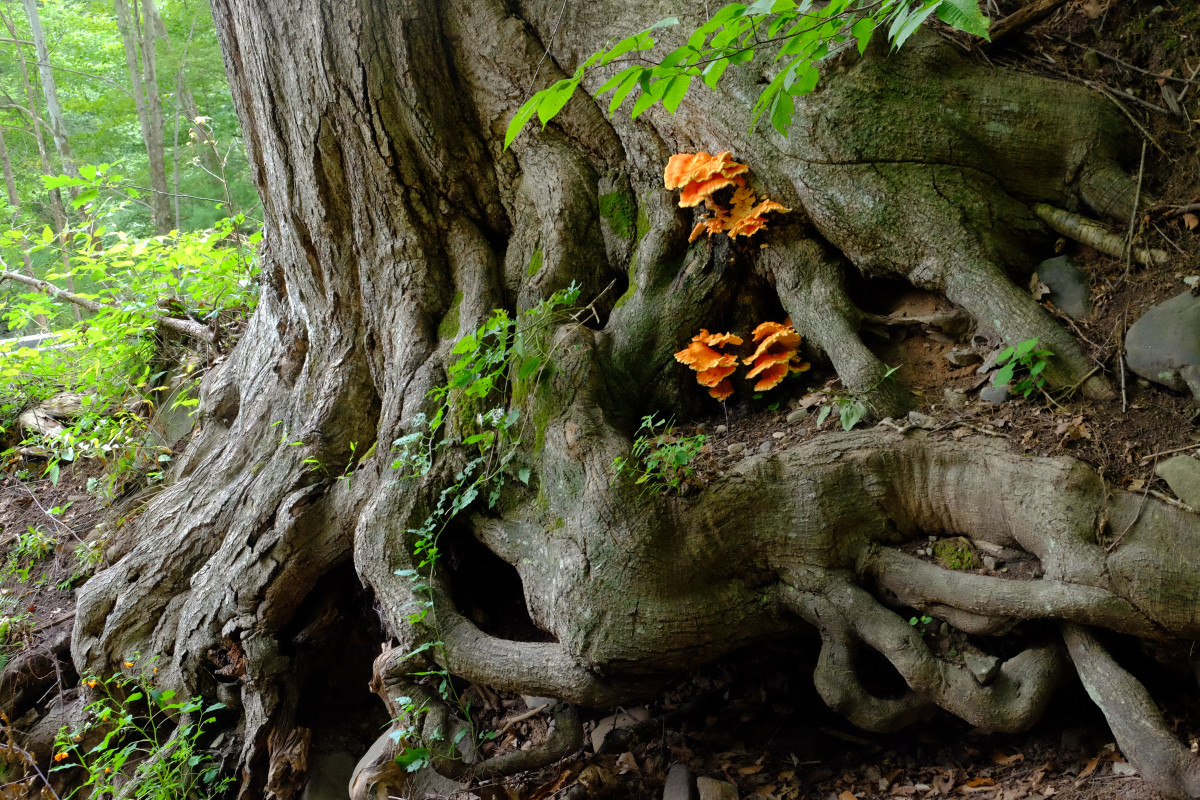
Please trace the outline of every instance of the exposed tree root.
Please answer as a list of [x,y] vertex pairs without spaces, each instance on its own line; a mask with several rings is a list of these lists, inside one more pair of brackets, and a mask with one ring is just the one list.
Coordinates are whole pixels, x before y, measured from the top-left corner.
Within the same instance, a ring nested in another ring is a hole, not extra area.
[[[1033,205],[1034,212],[1054,230],[1090,246],[1103,253],[1118,258],[1124,258],[1126,252],[1125,239],[1108,231],[1104,226],[1080,215],[1042,203]],[[1131,255],[1134,260],[1145,266],[1166,264],[1170,259],[1168,253],[1159,249],[1138,247],[1133,249]]]
[[1150,785],[1169,797],[1194,798],[1200,796],[1200,759],[1180,742],[1170,731],[1157,705],[1140,681],[1120,667],[1094,635],[1081,625],[1066,622],[1062,627],[1064,638],[1078,674],[1088,694],[1103,712],[1123,753]]

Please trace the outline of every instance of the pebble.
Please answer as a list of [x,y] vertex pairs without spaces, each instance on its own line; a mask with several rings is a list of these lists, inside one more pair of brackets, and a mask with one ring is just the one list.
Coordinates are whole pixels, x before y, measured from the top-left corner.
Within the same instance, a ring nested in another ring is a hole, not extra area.
[[942,622],[938,628],[938,632],[940,636],[945,637],[949,636],[950,632],[950,625],[946,622]]
[[1049,293],[1044,299],[1051,301],[1059,310],[1076,319],[1081,319],[1090,314],[1092,307],[1090,281],[1086,273],[1077,266],[1073,260],[1066,256],[1060,256],[1042,262],[1037,269],[1038,280],[1049,289]]
[[982,356],[972,350],[960,348],[954,348],[948,352],[945,356],[952,366],[959,367],[966,367],[983,361]]
[[984,568],[989,571],[995,571],[997,564],[995,557],[987,555],[982,558]]
[[1164,385],[1177,391],[1190,391],[1200,399],[1200,298],[1193,297],[1190,290],[1151,308],[1129,328],[1125,339],[1127,368],[1141,378]]
[[669,770],[664,789],[663,800],[698,800],[697,793],[694,787],[690,772],[684,764],[675,763]]
[[729,454],[733,455],[737,455],[745,451],[746,447],[745,443],[738,442],[729,445],[728,450]]
[[1174,493],[1181,501],[1194,507],[1200,507],[1200,461],[1188,455],[1177,455],[1159,464],[1156,468],[1156,473],[1163,478]]
[[786,418],[786,422],[789,424],[796,424],[807,416],[809,410],[801,408],[802,409],[797,409],[789,413]]
[[980,390],[979,398],[988,402],[999,404],[1007,401],[1012,397],[1008,384],[997,387],[990,383]]
[[999,672],[1001,663],[999,659],[994,656],[968,653],[964,657],[964,664],[979,685],[985,686],[994,680]]
[[764,455],[770,452],[772,448],[772,443],[769,441],[765,441],[758,447],[758,454]]
[[925,429],[930,429],[936,426],[934,418],[926,414],[913,410],[908,413],[908,420],[912,424]]
[[725,424],[721,424],[716,426],[714,430],[717,435],[722,435],[728,433],[728,428]]
[[786,433],[781,431],[777,431],[772,434],[772,437],[777,440],[785,438]]
[[731,783],[707,777],[697,777],[696,781],[699,796],[699,800],[739,800],[739,795],[737,787]]
[[949,408],[953,410],[959,410],[963,408],[967,405],[967,399],[965,394],[961,391],[955,389],[947,388],[943,394],[943,402]]

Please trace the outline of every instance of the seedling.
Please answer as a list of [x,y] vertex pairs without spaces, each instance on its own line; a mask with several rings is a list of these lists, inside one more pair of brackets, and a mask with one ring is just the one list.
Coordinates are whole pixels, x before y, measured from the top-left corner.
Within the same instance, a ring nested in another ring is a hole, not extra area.
[[1002,367],[996,374],[992,385],[999,387],[1009,384],[1017,373],[1022,376],[1013,387],[1013,392],[1021,394],[1027,398],[1036,390],[1042,390],[1044,379],[1041,374],[1046,366],[1048,357],[1053,355],[1052,351],[1036,349],[1039,340],[1035,337],[1023,341],[1014,347],[1007,347],[998,358],[996,364]]

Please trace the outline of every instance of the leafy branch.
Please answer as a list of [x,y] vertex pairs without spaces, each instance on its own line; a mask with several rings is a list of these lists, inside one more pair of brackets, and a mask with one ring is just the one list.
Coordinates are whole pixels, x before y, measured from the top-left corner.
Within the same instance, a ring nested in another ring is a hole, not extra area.
[[883,28],[893,49],[900,47],[930,15],[936,13],[942,21],[959,30],[987,39],[989,20],[981,13],[976,0],[834,0],[821,7],[815,7],[814,0],[759,0],[751,4],[732,3],[722,7],[688,37],[687,43],[669,52],[654,64],[637,55],[658,45],[655,31],[679,25],[678,18],[666,18],[590,56],[573,74],[534,94],[517,112],[506,131],[505,149],[536,115],[544,128],[565,106],[590,69],[637,60],[610,77],[597,91],[597,95],[612,94],[608,109],[612,115],[635,89],[641,89],[632,109],[633,119],[658,103],[673,114],[696,79],[714,89],[727,68],[753,61],[761,47],[779,45],[774,59],[781,67],[754,104],[751,131],[765,115],[780,134],[786,136],[794,113],[794,98],[810,93],[819,81],[818,61],[837,48],[853,40],[862,54],[876,31]]

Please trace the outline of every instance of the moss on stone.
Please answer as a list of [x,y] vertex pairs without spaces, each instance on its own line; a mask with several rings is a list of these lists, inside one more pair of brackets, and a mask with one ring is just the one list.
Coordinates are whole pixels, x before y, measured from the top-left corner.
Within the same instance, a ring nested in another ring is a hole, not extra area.
[[982,561],[977,551],[965,537],[955,537],[937,541],[933,548],[935,557],[941,565],[949,569],[966,571],[977,569],[982,566]]
[[536,248],[531,257],[527,273],[527,277],[533,277],[541,270],[543,262],[543,252],[541,248]]
[[627,289],[615,303],[613,309],[614,311],[622,306],[630,299],[631,299],[637,288],[636,284],[631,281]]
[[459,311],[461,302],[463,298],[462,291],[457,291],[453,298],[450,309],[439,324],[437,332],[440,339],[444,339],[451,338],[457,334],[459,325]]

